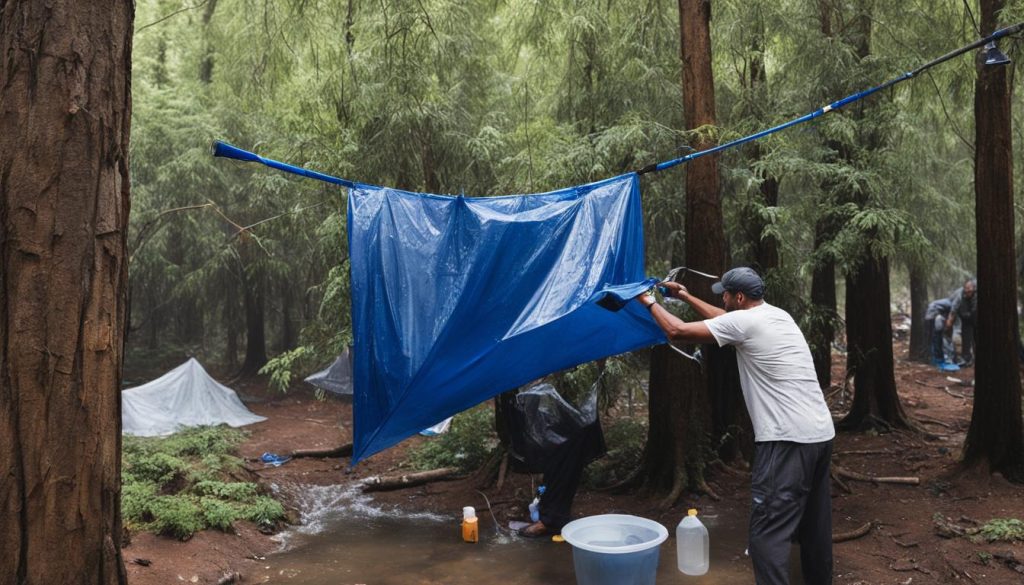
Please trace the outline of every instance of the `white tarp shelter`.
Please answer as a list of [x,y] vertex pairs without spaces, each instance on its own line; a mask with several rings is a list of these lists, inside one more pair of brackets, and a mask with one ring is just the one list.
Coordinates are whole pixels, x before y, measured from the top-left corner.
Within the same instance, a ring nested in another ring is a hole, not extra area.
[[122,421],[124,434],[139,436],[158,436],[172,434],[183,427],[226,424],[234,428],[266,420],[263,416],[255,415],[246,408],[233,390],[215,381],[194,358],[190,358],[187,362],[151,382],[122,392]]

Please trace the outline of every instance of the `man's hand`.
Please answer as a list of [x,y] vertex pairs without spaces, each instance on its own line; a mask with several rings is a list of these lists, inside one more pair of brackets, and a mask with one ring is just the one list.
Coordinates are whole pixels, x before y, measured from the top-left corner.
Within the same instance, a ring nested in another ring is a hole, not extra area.
[[649,308],[657,302],[653,294],[653,288],[634,297],[634,299],[642,304],[645,308]]
[[687,288],[678,282],[670,281],[659,282],[657,286],[663,289],[663,294],[666,296],[678,299],[682,299],[683,294],[688,294]]

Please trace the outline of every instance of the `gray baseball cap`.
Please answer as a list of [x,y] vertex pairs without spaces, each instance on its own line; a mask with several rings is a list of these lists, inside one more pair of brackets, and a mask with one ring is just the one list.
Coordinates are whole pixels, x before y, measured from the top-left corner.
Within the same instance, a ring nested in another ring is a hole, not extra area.
[[742,292],[747,296],[753,299],[759,299],[763,297],[765,288],[764,283],[760,276],[752,268],[746,267],[739,267],[730,270],[723,275],[720,282],[714,283],[711,288],[714,294],[722,294],[725,290],[733,293]]

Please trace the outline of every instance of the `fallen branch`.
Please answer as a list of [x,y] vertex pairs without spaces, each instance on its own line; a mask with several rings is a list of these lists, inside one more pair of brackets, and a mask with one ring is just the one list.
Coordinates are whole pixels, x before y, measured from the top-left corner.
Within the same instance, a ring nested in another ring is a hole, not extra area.
[[454,479],[459,470],[452,466],[433,470],[396,476],[376,476],[365,479],[363,483],[362,491],[365,492],[397,490],[433,482]]
[[835,453],[836,456],[851,455],[886,455],[891,454],[891,451],[884,449],[878,450],[858,450],[840,451]]
[[832,468],[836,475],[848,479],[867,482],[880,483],[885,483],[909,485],[919,485],[920,481],[918,477],[913,477],[909,476],[903,477],[874,477],[851,471],[833,464]]
[[325,449],[302,449],[291,451],[290,458],[326,458],[343,457],[352,455],[353,449],[353,443],[350,442],[333,448]]
[[942,388],[942,391],[950,395],[955,399],[960,399],[966,401],[967,399],[967,394],[963,394],[958,392],[953,391],[948,388]]
[[853,530],[839,533],[833,533],[832,538],[832,543],[838,543],[856,539],[864,536],[870,532],[872,525],[870,521]]
[[849,494],[853,493],[851,488],[844,482],[842,480],[836,472],[834,464],[830,470],[830,476],[843,491]]
[[955,428],[954,426],[950,424],[940,420],[929,417],[923,415],[917,414],[916,418],[924,422],[935,424],[951,429],[951,430]]

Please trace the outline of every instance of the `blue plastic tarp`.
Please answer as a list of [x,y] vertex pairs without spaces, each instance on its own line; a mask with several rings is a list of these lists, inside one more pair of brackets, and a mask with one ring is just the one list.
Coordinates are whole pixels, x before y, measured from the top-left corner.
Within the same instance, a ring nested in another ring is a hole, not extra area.
[[655,282],[645,278],[642,218],[637,174],[633,173],[595,183],[536,195],[475,198],[429,195],[360,184],[349,190],[348,217],[354,347],[354,463],[391,446],[433,424],[499,394],[553,372],[593,360],[664,342],[664,335],[641,304],[627,302]]

